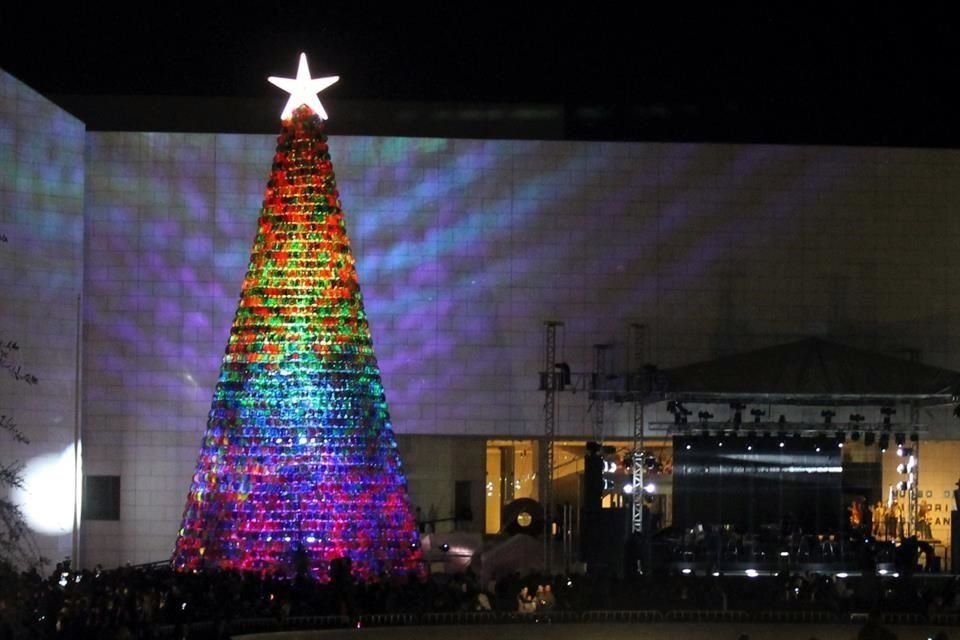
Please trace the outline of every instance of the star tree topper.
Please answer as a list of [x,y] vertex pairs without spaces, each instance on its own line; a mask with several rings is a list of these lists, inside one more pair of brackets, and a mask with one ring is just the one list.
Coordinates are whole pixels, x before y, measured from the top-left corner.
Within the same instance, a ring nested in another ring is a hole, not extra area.
[[300,53],[299,64],[296,78],[284,78],[273,76],[269,77],[268,81],[291,94],[282,113],[281,118],[285,120],[291,117],[294,110],[304,104],[317,114],[321,119],[325,120],[329,117],[320,102],[317,94],[339,80],[339,76],[334,76],[322,78],[311,78],[305,53]]

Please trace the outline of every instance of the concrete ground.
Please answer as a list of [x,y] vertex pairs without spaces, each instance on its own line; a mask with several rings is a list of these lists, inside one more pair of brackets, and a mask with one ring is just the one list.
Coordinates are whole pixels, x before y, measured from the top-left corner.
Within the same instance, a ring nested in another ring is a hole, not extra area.
[[[234,636],[246,640],[394,640],[421,640],[446,637],[461,640],[736,640],[745,636],[750,640],[856,640],[861,627],[856,624],[763,624],[741,623],[646,623],[624,624],[570,624],[522,624],[389,627],[279,632]],[[898,640],[926,640],[934,638],[938,632],[945,632],[950,640],[960,640],[960,629],[919,625],[903,626],[889,625],[884,628],[894,633]]]

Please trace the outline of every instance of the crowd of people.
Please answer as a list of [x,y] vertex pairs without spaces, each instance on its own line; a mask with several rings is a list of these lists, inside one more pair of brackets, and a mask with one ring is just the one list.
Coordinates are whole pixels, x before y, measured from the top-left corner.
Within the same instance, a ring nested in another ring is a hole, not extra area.
[[334,615],[353,620],[364,614],[498,611],[521,615],[549,615],[551,611],[622,610],[718,609],[752,611],[779,609],[813,609],[837,612],[881,610],[927,614],[960,612],[960,578],[933,581],[896,579],[869,576],[847,579],[809,574],[760,577],[654,575],[621,579],[583,575],[507,575],[483,585],[473,572],[359,584],[349,580],[327,583],[224,571],[178,573],[165,568],[132,568],[75,572],[62,565],[47,578],[35,572],[0,576],[0,640],[27,638],[134,639],[168,637],[182,638],[190,625],[201,621],[211,624],[216,636],[225,637],[234,620],[265,617],[282,623],[292,617]]

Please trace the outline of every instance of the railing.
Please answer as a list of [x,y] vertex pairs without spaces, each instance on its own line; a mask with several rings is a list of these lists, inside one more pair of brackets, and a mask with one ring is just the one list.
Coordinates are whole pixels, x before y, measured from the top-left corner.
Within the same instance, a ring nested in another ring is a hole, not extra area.
[[839,619],[836,614],[828,611],[812,610],[791,610],[785,611],[770,610],[754,612],[750,617],[751,621],[765,623],[836,623],[840,621],[858,622],[852,616],[846,620]]
[[671,622],[746,622],[751,620],[750,616],[746,611],[732,610],[701,610],[691,609],[689,610],[677,610],[665,612],[664,619]]
[[[552,611],[532,613],[502,612],[498,611],[478,612],[400,613],[364,614],[354,618],[336,615],[320,616],[300,616],[283,619],[271,618],[236,619],[229,623],[229,632],[236,635],[253,633],[311,629],[416,626],[488,625],[555,623],[578,624],[717,623],[826,624],[861,625],[869,618],[866,613],[843,614],[819,610],[749,611],[737,610],[690,609],[686,610],[632,610]],[[960,626],[960,614],[940,614],[925,616],[920,614],[890,612],[881,615],[882,624],[891,625],[915,625]],[[201,637],[215,632],[215,622],[204,621],[188,624],[190,636]],[[174,627],[167,626],[159,629],[157,638],[174,638]]]

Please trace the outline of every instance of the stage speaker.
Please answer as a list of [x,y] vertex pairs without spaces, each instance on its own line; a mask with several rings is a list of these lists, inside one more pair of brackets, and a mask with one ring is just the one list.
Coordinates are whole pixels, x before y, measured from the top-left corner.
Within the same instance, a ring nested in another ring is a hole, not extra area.
[[586,455],[584,461],[583,488],[583,508],[588,511],[593,511],[601,509],[603,492],[603,472],[604,460],[598,443],[588,442]]
[[582,561],[586,563],[588,574],[595,576],[606,576],[622,578],[624,569],[625,546],[627,541],[630,509],[610,508],[609,509],[581,510],[581,529],[580,554]]

